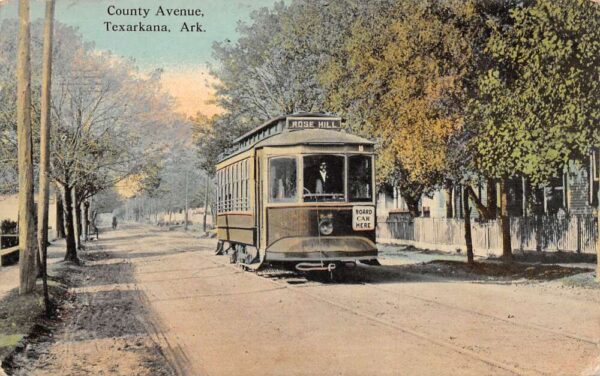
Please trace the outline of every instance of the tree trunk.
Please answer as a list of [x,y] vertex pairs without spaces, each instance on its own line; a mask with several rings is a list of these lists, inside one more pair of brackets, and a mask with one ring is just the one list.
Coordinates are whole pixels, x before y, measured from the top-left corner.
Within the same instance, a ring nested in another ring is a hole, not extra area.
[[477,210],[481,218],[488,219],[494,219],[490,214],[488,208],[484,205],[483,204],[479,196],[478,196],[470,185],[466,185],[465,188],[469,194],[470,198],[474,203]]
[[502,239],[502,247],[503,251],[502,256],[505,262],[509,262],[513,259],[511,244],[510,223],[510,219],[508,211],[508,189],[509,181],[506,177],[502,179],[501,194],[501,217]]
[[63,198],[65,219],[66,241],[66,250],[65,261],[71,261],[77,263],[79,262],[77,255],[77,250],[75,238],[75,228],[73,214],[73,209],[72,188],[65,186],[63,189]]
[[184,230],[187,231],[188,229],[188,172],[186,169],[185,182],[185,206],[184,225]]
[[77,250],[82,250],[81,237],[82,230],[81,215],[81,202],[80,204],[76,188],[73,188],[73,197],[74,209],[75,231],[75,238]]
[[597,233],[596,244],[597,260],[596,277],[596,281],[600,283],[600,190],[598,190],[598,201],[599,205],[596,211],[597,217]]
[[420,216],[419,207],[419,200],[417,199],[410,198],[404,197],[405,200],[409,211],[412,217],[416,217]]
[[204,203],[203,224],[203,232],[206,233],[207,231],[207,218],[208,212],[207,214],[209,198],[210,190],[210,182],[208,176],[206,176],[205,196]]
[[20,277],[19,294],[27,294],[33,292],[35,288],[37,272],[36,267],[36,231],[34,221],[33,177],[32,145],[31,138],[32,133],[31,126],[30,49],[29,8],[29,0],[19,0],[19,25],[17,71],[17,113],[18,157],[19,199],[19,219]]
[[85,240],[89,242],[90,232],[90,222],[91,224],[90,217],[90,203],[91,202],[87,201],[84,204],[84,220],[85,226],[84,230],[85,234]]
[[488,215],[488,219],[495,219],[497,216],[497,193],[496,180],[488,177],[486,187],[487,203]]
[[467,256],[468,264],[473,264],[474,260],[473,247],[472,243],[471,222],[470,218],[471,210],[469,204],[469,190],[465,188],[463,191],[463,204],[464,216],[465,238]]
[[453,218],[453,188],[452,183],[448,181],[446,184],[445,189],[445,200],[446,214],[446,218]]
[[60,239],[65,238],[65,234],[64,215],[62,195],[58,186],[55,193],[56,199],[56,237]]
[[[600,205],[599,207],[596,212],[597,212],[597,235],[596,244],[597,260],[596,277],[596,281],[600,283]],[[600,190],[599,192],[599,196],[598,198],[600,203]]]
[[52,59],[52,42],[54,10],[54,0],[46,0],[43,53],[42,91],[41,100],[40,139],[39,185],[38,214],[38,244],[41,260],[41,267],[46,315],[50,315],[50,305],[47,281],[47,255],[48,233],[49,188],[49,150],[50,128],[51,124],[50,113],[51,77]]
[[541,252],[545,247],[544,243],[543,228],[543,217],[544,213],[543,204],[543,191],[538,188],[533,193],[534,202],[533,209],[535,216],[535,228],[536,250],[537,252]]

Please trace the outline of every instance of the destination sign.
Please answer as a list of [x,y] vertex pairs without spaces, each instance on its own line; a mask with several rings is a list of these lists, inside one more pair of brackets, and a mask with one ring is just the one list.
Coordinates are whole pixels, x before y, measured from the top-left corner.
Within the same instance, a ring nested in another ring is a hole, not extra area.
[[341,118],[328,118],[306,117],[287,117],[287,129],[333,129],[337,130],[341,128]]

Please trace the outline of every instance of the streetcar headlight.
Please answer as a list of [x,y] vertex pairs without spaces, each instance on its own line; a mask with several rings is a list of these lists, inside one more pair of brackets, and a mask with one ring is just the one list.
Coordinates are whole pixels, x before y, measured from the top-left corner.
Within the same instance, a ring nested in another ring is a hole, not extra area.
[[333,231],[333,224],[331,219],[322,219],[319,224],[319,230],[321,234],[327,236],[327,235],[331,235]]

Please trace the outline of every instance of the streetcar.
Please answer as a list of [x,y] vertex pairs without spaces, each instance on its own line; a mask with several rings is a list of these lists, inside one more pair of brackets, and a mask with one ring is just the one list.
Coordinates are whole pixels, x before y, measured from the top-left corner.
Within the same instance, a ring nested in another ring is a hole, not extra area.
[[232,147],[220,156],[216,166],[217,254],[229,254],[232,261],[255,271],[265,265],[286,265],[301,271],[329,271],[360,262],[377,266],[377,250],[375,242],[376,217],[374,167],[374,142],[342,130],[340,117],[316,113],[298,113],[274,118],[234,140]]

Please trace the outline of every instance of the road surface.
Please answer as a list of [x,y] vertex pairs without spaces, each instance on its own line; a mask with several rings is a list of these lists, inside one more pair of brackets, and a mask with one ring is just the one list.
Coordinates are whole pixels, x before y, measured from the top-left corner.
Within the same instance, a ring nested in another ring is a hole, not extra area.
[[[195,375],[567,375],[594,374],[599,371],[600,294],[598,289],[565,286],[563,282],[508,283],[478,282],[444,278],[406,271],[401,265],[385,259],[383,267],[366,267],[355,270],[345,283],[326,283],[277,272],[256,273],[244,272],[230,264],[227,256],[213,256],[216,241],[212,239],[199,239],[183,232],[161,231],[151,227],[132,226],[125,229],[103,233],[97,245],[108,256],[91,263],[99,265],[129,265],[114,269],[102,284],[92,283],[80,291],[88,294],[106,291],[134,292],[143,308],[136,315],[143,316],[146,335],[159,345],[176,373]],[[71,351],[70,356],[77,357],[78,351]],[[69,364],[78,364],[75,357]]]

